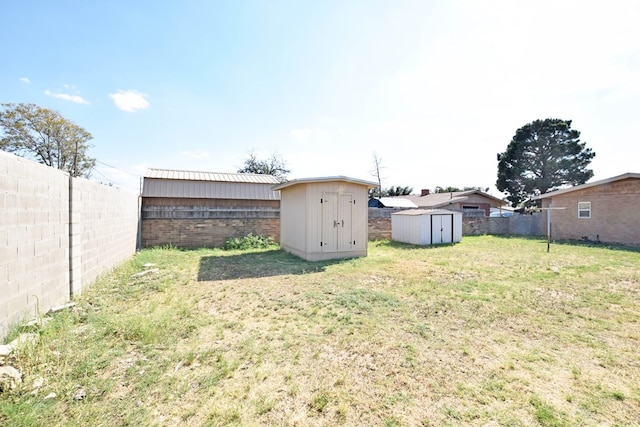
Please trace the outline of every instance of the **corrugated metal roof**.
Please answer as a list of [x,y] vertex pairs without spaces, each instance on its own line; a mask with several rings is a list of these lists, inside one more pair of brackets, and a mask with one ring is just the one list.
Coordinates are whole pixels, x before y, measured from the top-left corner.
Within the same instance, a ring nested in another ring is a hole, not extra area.
[[259,174],[235,173],[225,173],[198,171],[163,169],[158,169],[152,168],[147,171],[143,178],[158,179],[201,181],[217,182],[240,183],[269,184],[274,185],[281,182],[273,175]]

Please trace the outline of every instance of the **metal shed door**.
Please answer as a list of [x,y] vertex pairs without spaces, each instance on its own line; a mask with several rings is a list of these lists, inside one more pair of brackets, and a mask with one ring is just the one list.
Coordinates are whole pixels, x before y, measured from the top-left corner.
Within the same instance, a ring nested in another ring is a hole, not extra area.
[[453,241],[453,214],[431,215],[431,244],[450,243]]

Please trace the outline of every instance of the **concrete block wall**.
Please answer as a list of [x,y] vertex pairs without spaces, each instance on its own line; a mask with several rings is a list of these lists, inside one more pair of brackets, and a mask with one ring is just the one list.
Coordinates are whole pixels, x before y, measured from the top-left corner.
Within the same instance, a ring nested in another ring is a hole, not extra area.
[[368,222],[368,238],[370,241],[377,240],[391,239],[391,218],[384,218],[380,217],[376,218],[369,217]]
[[372,241],[374,240],[391,239],[391,214],[405,209],[399,208],[374,208],[370,207],[368,210],[368,240]]
[[514,215],[509,218],[509,234],[514,235],[518,235],[539,236],[546,235],[546,223],[543,223],[543,216],[541,212],[537,212],[529,215]]
[[84,179],[72,179],[72,236],[79,236],[71,250],[79,253],[80,272],[78,280],[76,273],[77,263],[73,263],[71,274],[74,279],[72,283],[72,294],[79,294],[83,287],[92,283],[101,274],[113,268],[132,256],[136,251],[138,235],[139,217],[139,195],[110,187]]
[[[492,235],[515,235],[536,236],[545,234],[542,215],[538,213],[533,215],[516,215],[506,218],[463,216],[463,235],[483,235],[487,234]],[[369,208],[369,240],[384,239],[391,239],[391,214],[402,209],[394,209]]]
[[509,230],[509,224],[510,218],[475,217],[463,217],[463,235],[481,235],[492,234],[490,235],[508,234]]
[[134,254],[136,249],[139,212],[138,196],[79,178],[72,178],[66,173],[5,152],[0,151],[0,340],[5,336],[10,326],[45,312],[54,306],[68,302],[73,293],[94,281],[96,277]]
[[38,309],[42,312],[69,299],[69,176],[64,172],[0,151],[0,339],[5,336],[9,325],[36,316]]

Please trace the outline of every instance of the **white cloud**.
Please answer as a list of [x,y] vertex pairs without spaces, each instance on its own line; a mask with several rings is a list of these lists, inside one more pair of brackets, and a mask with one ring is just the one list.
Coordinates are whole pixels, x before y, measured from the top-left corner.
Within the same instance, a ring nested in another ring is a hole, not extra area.
[[45,89],[44,94],[52,97],[68,101],[74,102],[80,104],[84,104],[88,105],[90,103],[79,95],[74,95],[63,93],[56,93],[49,91],[51,90],[46,90]]
[[21,77],[20,80],[21,81],[26,84],[27,84],[31,83],[30,79],[27,77]]
[[142,93],[135,90],[119,90],[115,93],[108,94],[118,108],[123,111],[130,112],[134,112],[148,108],[150,105],[147,99],[148,95]]

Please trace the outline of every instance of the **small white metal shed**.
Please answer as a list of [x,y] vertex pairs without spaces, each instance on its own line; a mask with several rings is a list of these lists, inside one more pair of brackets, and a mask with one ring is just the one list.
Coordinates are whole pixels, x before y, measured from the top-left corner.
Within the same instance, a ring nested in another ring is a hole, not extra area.
[[462,238],[462,213],[453,211],[441,210],[412,209],[391,214],[392,240],[407,243],[419,245],[428,245],[460,242]]
[[274,190],[279,190],[281,199],[280,212],[280,244],[283,249],[304,259],[310,261],[366,256],[368,240],[368,189],[377,186],[372,182],[341,176],[332,177],[297,179],[273,187]]

